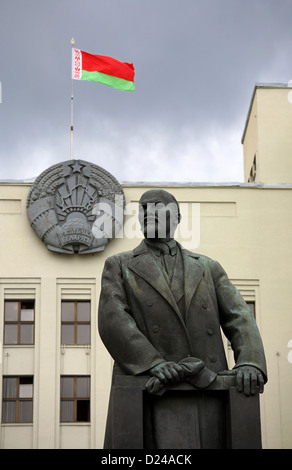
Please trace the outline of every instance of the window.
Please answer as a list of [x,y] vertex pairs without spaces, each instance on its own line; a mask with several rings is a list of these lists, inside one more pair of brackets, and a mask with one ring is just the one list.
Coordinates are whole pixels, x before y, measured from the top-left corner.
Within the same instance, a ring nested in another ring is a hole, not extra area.
[[5,301],[4,316],[4,344],[16,344],[14,345],[20,344],[27,345],[34,344],[34,301]]
[[2,418],[2,423],[31,423],[33,420],[33,377],[29,376],[17,377],[12,377],[8,376],[3,378],[3,395]]
[[90,344],[90,310],[91,310],[89,301],[62,301],[61,320],[62,323],[61,328],[61,344],[76,344],[80,345],[85,344]]
[[61,409],[60,418],[61,422],[90,422],[90,377],[86,376],[63,376],[61,379]]
[[249,183],[254,182],[255,182],[257,173],[257,166],[256,155],[255,153],[254,157],[248,180]]
[[246,301],[246,302],[249,307],[254,318],[256,318],[255,306],[255,302],[253,301]]

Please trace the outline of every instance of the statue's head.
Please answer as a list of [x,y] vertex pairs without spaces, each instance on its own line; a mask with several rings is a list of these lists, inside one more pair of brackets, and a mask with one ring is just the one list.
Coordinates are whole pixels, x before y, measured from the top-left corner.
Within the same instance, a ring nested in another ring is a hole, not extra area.
[[142,230],[146,239],[167,240],[172,239],[178,224],[180,222],[181,216],[178,202],[172,194],[164,190],[158,189],[153,189],[145,192],[141,197],[139,203],[139,219]]

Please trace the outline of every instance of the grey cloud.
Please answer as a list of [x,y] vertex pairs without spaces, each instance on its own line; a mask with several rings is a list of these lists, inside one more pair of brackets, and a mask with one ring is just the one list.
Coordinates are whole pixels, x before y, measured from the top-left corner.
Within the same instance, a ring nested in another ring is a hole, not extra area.
[[[0,8],[0,77],[3,101],[0,105],[0,178],[29,177],[56,162],[69,159],[71,67],[71,36],[75,37],[76,47],[94,53],[113,56],[121,60],[134,62],[136,73],[136,92],[123,92],[92,82],[74,82],[74,146],[76,158],[95,159],[108,170],[123,179],[139,180],[143,177],[153,181],[174,178],[178,181],[186,181],[190,174],[195,181],[227,181],[242,180],[242,150],[240,141],[254,85],[257,81],[286,82],[291,79],[291,2],[284,0],[193,0],[122,0],[88,0],[84,1],[54,0],[47,2],[36,0],[4,0]],[[176,164],[176,174],[164,170],[171,162]],[[198,171],[187,171],[185,167],[194,164]]]

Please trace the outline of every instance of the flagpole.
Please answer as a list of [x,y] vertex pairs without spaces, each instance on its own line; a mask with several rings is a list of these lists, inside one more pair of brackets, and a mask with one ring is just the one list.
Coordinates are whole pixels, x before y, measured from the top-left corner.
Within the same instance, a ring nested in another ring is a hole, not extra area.
[[[71,71],[71,126],[70,131],[71,135],[70,144],[70,158],[72,161],[73,157],[73,74]],[[74,38],[71,39],[72,51],[75,44],[75,42]],[[72,61],[73,59],[73,53],[72,55]],[[73,67],[73,64],[72,65]]]

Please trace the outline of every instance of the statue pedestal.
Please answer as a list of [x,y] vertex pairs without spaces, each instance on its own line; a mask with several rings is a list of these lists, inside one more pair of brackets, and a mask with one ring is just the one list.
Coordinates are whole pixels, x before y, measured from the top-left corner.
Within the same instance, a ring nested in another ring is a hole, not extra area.
[[[211,383],[207,389],[198,389],[188,384],[184,383],[170,389],[166,393],[178,392],[177,391],[195,394],[205,394],[220,395],[223,399],[224,404],[225,435],[226,448],[231,449],[261,449],[261,433],[260,418],[259,393],[248,397],[236,390],[235,375],[218,375],[215,380]],[[113,386],[113,397],[112,404],[113,408],[112,437],[112,441],[115,449],[143,449],[144,443],[143,408],[144,410],[143,401],[148,393],[144,388],[150,376],[139,376],[117,375]]]

